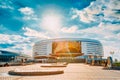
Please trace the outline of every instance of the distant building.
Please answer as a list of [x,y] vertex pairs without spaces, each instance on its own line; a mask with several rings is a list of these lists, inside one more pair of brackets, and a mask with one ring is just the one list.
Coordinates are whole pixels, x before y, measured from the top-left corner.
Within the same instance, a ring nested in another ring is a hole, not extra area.
[[21,61],[21,59],[25,59],[29,58],[29,56],[21,53],[12,52],[10,51],[0,50],[0,62],[8,62],[13,61],[11,62],[16,61],[14,62],[19,61]]
[[20,56],[20,54],[13,52],[8,51],[0,50],[0,62],[8,62],[15,59],[16,56]]
[[85,58],[89,56],[89,55],[102,56],[103,56],[103,48],[101,43],[100,42],[100,41],[92,39],[76,38],[61,38],[59,39],[52,39],[42,40],[35,43],[33,47],[33,57],[40,56],[48,55],[53,54],[60,54],[64,53],[69,54],[79,53],[83,53],[84,55],[77,58]]

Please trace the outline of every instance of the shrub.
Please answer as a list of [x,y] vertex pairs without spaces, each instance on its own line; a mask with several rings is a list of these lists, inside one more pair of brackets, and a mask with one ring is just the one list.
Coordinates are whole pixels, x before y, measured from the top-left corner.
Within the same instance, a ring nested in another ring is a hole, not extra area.
[[117,66],[118,67],[119,66],[120,68],[120,62],[117,62],[113,63],[113,66]]

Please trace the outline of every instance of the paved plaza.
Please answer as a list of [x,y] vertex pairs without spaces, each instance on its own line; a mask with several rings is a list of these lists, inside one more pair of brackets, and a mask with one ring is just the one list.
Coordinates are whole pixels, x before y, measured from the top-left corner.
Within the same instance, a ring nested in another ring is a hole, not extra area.
[[16,66],[4,67],[0,67],[0,80],[120,80],[120,71],[116,70],[104,70],[102,66],[91,66],[86,64],[80,63],[70,63],[66,66],[68,67],[58,68],[53,68],[56,69],[64,70],[64,73],[62,74],[53,75],[41,76],[12,76],[7,74],[8,71],[11,70],[19,69],[24,70],[33,70],[48,69],[54,69],[52,68],[45,68],[39,67],[43,64],[36,64],[24,66]]

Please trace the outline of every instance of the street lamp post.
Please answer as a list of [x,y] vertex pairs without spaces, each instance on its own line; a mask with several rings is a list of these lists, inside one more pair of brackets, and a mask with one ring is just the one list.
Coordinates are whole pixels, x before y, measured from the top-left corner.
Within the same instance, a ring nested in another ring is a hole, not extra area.
[[110,53],[112,56],[113,59],[114,52],[115,51],[111,51]]

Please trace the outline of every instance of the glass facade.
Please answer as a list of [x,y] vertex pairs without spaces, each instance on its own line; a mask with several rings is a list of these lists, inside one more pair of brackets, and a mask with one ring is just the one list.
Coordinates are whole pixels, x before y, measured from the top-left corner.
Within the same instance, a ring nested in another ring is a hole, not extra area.
[[0,54],[0,62],[8,62],[12,60],[17,56],[19,56],[19,54],[17,53],[6,51],[2,51],[1,49]]
[[81,45],[79,41],[56,41],[58,42],[53,42],[52,45],[52,53],[54,54],[58,53],[56,54],[65,53],[81,53]]

